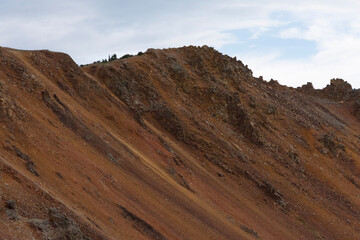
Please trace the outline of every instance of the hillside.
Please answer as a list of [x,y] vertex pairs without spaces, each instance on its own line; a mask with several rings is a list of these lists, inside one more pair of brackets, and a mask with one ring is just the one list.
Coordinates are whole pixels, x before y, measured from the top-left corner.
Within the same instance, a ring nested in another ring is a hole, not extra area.
[[360,239],[360,92],[341,79],[335,79],[323,90],[315,90],[310,83],[296,89],[280,85],[274,80],[267,82],[253,76],[251,70],[241,62],[205,46],[160,50],[150,49],[142,55],[101,64],[92,64],[80,68],[68,55],[49,51],[22,51],[0,47],[0,235],[2,239],[236,239]]

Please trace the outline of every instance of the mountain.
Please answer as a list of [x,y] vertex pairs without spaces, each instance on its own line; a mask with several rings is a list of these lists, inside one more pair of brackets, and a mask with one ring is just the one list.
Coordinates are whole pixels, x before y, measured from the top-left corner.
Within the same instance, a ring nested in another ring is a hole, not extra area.
[[222,54],[207,46],[159,50],[150,49],[140,56],[80,67],[66,54],[47,51],[24,51],[0,47],[0,239],[241,239],[360,239],[360,92],[341,79],[332,79],[329,85],[322,90],[314,89],[310,83],[299,88],[286,87],[273,80],[268,82],[253,76],[252,71],[240,61]]

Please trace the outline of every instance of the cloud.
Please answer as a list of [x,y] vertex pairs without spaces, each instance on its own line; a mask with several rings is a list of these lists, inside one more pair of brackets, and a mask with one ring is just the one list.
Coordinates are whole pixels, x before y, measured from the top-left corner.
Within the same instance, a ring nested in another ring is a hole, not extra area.
[[[54,1],[36,0],[32,1],[20,0],[5,0],[0,2],[0,45],[17,48],[34,49],[45,48],[69,53],[77,63],[87,63],[104,58],[113,53],[119,55],[141,51],[151,48],[179,47],[186,45],[210,45],[221,50],[227,49],[226,54],[236,55],[260,75],[276,78],[288,85],[297,86],[312,80],[316,87],[324,87],[331,77],[342,77],[359,88],[360,82],[357,78],[360,73],[356,65],[359,61],[360,51],[360,2],[352,0],[337,1],[333,0],[296,0],[291,2],[283,0],[260,0],[251,2],[242,0],[174,1],[156,0],[152,1],[140,0],[128,1],[72,0]],[[246,30],[250,35],[239,35],[237,31]],[[292,57],[289,50],[295,53]]]
[[255,52],[241,52],[237,54],[239,59],[244,59],[254,71],[258,75],[263,75],[268,79],[273,78],[277,79],[284,84],[294,86],[299,86],[309,81],[313,82],[315,87],[321,88],[328,84],[330,79],[334,77],[341,77],[351,83],[353,87],[360,88],[359,76],[360,72],[357,64],[360,60],[360,41],[359,26],[360,18],[357,13],[360,9],[359,3],[352,1],[330,1],[325,4],[319,0],[308,4],[298,2],[296,5],[291,2],[292,6],[282,1],[275,1],[271,8],[271,12],[276,15],[286,14],[285,20],[287,27],[278,29],[278,39],[300,39],[316,43],[316,52],[312,55],[306,58],[292,59],[284,59],[282,54],[263,54]]
[[280,32],[280,34],[279,34],[281,38],[287,39],[296,38],[301,38],[299,39],[303,38],[304,34],[302,30],[300,28],[296,27],[290,27],[292,28],[288,28]]

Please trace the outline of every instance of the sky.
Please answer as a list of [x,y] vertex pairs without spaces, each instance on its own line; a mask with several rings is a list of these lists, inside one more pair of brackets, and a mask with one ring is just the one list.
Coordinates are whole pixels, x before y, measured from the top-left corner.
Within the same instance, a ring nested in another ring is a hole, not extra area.
[[270,0],[256,0],[252,1],[238,0],[184,0],[180,1],[168,0],[102,0],[64,0],[60,1],[50,0],[0,0],[0,46],[27,50],[46,49],[68,53],[79,64],[86,64],[105,58],[114,53],[120,56],[128,53],[133,54],[152,48],[166,48],[193,45],[197,46],[208,45],[229,56],[236,57],[253,70],[255,76],[263,76],[265,80],[274,79],[285,85],[296,87],[311,81],[315,88],[323,88],[334,78],[341,78],[348,82],[355,88],[360,88],[360,0]]

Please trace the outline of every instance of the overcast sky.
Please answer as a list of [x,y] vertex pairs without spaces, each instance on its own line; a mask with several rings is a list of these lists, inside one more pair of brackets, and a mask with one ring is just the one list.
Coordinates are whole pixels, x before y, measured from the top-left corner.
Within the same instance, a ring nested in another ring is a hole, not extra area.
[[325,87],[331,78],[342,78],[351,83],[353,87],[360,88],[360,0],[292,0],[256,0],[252,1],[238,0],[184,0],[180,1],[168,0],[102,0],[64,0],[60,1],[44,0],[0,0],[0,46],[24,49],[46,49],[68,53],[79,64],[90,63],[115,53],[119,56],[129,53],[133,54],[151,48],[180,47],[186,45],[211,45],[221,52],[231,56],[235,56],[249,66],[256,76],[262,75],[266,80],[272,78],[287,86],[299,86],[310,81],[317,88]]

